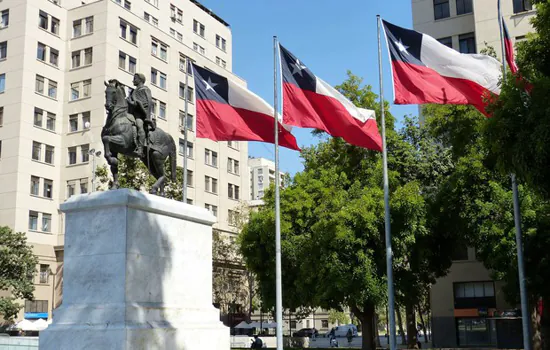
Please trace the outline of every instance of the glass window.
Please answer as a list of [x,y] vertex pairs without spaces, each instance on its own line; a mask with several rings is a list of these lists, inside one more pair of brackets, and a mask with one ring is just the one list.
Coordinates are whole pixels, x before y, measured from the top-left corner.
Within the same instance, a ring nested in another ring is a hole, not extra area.
[[163,119],[166,119],[166,104],[164,102],[160,102],[159,100],[159,117]]
[[161,59],[166,60],[167,60],[167,47],[166,47],[162,45],[161,46],[160,51],[160,55]]
[[40,181],[39,177],[31,176],[31,182],[30,191],[31,195],[39,196],[39,185]]
[[67,186],[67,199],[75,194],[75,182],[73,181],[68,181]]
[[192,187],[193,185],[193,171],[189,170],[187,170],[187,186]]
[[0,59],[3,59],[7,57],[7,41],[3,41],[5,42],[0,43]]
[[32,159],[35,160],[40,161],[41,159],[41,143],[35,142],[33,140],[32,153]]
[[119,51],[119,68],[124,69],[125,69],[126,65],[126,54],[123,53]]
[[78,130],[78,115],[76,114],[69,116],[69,128],[70,132],[74,132]]
[[86,125],[90,123],[91,119],[91,112],[89,111],[82,113],[82,124],[86,129]]
[[86,33],[88,34],[93,33],[94,28],[93,27],[93,16],[92,16],[85,18],[86,28]]
[[446,18],[450,17],[450,13],[449,0],[434,0],[434,12],[435,20]]
[[45,162],[49,164],[53,164],[54,162],[54,147],[52,146],[46,145],[45,154]]
[[29,211],[29,230],[38,230],[38,212],[34,211]]
[[5,90],[5,74],[0,74],[0,92],[4,92]]
[[475,37],[474,33],[467,33],[469,34],[464,34],[459,36],[459,50],[461,53],[470,54],[476,53],[476,48]]
[[492,297],[495,296],[494,289],[494,283],[492,282],[485,282],[484,285],[484,296],[488,297]]
[[444,37],[446,38],[442,38],[438,39],[439,42],[444,45],[450,48],[452,48],[452,37]]
[[39,279],[39,283],[44,284],[44,283],[48,283],[49,273],[50,268],[49,265],[41,264],[40,265],[40,270]]
[[48,82],[48,96],[51,98],[56,99],[57,97],[57,82],[50,80]]
[[53,196],[53,181],[51,180],[44,179],[44,183],[43,194],[44,197],[49,198],[51,199]]
[[212,178],[212,192],[217,194],[218,192],[218,180],[214,178]]
[[69,163],[70,165],[75,164],[76,164],[76,147],[70,147],[69,149],[68,147],[68,151]]
[[51,214],[42,213],[42,231],[45,232],[51,232],[51,224],[52,218]]
[[157,82],[157,78],[158,72],[157,70],[152,68],[151,71],[151,83],[155,84],[156,86]]
[[4,111],[4,107],[0,107],[0,128],[3,124],[3,119]]
[[89,145],[82,145],[81,148],[81,154],[82,162],[85,163],[89,161]]
[[207,176],[205,176],[205,191],[210,192],[211,190],[211,185],[210,187],[211,182],[210,180],[211,178]]
[[82,20],[75,20],[77,21],[73,21],[73,37],[78,37],[82,35]]
[[162,73],[160,73],[160,87],[164,89],[166,89],[166,83],[167,79],[166,74]]
[[43,12],[44,11],[39,11],[39,27],[47,30],[48,28],[48,17],[47,13]]
[[130,40],[133,44],[137,44],[137,29],[131,26],[130,27]]
[[43,110],[38,108],[35,108],[34,111],[34,126],[42,127],[43,121]]
[[81,179],[80,182],[80,192],[81,194],[88,193],[88,180],[86,179]]
[[89,65],[92,64],[93,54],[93,48],[88,48],[84,50],[85,52],[85,65]]
[[80,82],[76,82],[71,84],[71,100],[76,100],[80,98]]
[[193,103],[194,93],[194,91],[192,87],[188,87],[187,92],[187,100],[191,103]]
[[456,0],[457,14],[458,15],[472,13],[473,11],[473,7],[472,0]]
[[513,0],[513,3],[514,13],[518,13],[532,10],[533,8],[532,4],[530,0]]
[[136,67],[137,63],[135,58],[131,57],[129,57],[129,66],[128,68],[129,72],[134,73],[136,72]]
[[72,64],[72,68],[76,68],[80,66],[81,62],[81,54],[79,49],[78,51],[76,51],[72,52],[71,58]]
[[83,83],[83,97],[87,97],[91,96],[91,86],[92,82],[90,78],[89,80],[84,80]]
[[43,44],[39,42],[37,46],[37,59],[44,61],[45,61],[46,57],[46,45]]
[[9,10],[10,9],[1,11],[0,24],[0,28],[5,27],[7,27],[9,24]]
[[58,35],[59,33],[60,22],[57,18],[51,17],[51,33]]
[[496,324],[493,320],[482,318],[459,318],[457,321],[458,345],[461,346],[469,346],[473,347],[482,346],[496,346]]
[[188,141],[187,144],[187,157],[189,158],[193,158],[193,147],[194,149],[193,143]]
[[47,111],[46,128],[51,131],[55,131],[55,127],[56,115],[52,113],[48,112]]
[[55,49],[51,48],[50,49],[50,63],[55,66],[58,66],[59,51]]
[[217,152],[212,151],[212,157],[211,161],[212,160],[211,164],[212,166],[217,167],[218,165],[218,159]]

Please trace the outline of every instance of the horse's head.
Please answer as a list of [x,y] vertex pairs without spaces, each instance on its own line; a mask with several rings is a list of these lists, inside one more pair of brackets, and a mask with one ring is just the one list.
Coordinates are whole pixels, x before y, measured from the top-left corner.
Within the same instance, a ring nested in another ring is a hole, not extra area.
[[106,87],[105,92],[105,99],[106,101],[105,106],[106,110],[110,113],[117,107],[127,107],[126,96],[125,90],[123,85],[115,79],[112,79],[104,83]]

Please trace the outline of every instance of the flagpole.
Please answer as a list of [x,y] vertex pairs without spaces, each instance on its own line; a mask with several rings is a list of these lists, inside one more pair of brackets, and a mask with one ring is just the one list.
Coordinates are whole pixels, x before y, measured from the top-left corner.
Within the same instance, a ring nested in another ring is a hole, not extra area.
[[[519,193],[515,173],[510,174],[512,184],[513,198],[513,203],[517,257],[521,307],[522,313],[522,326],[524,350],[531,350],[530,334],[529,325],[530,316],[528,306],[525,279],[523,248],[521,226],[521,218],[519,198]],[[503,82],[506,82],[507,65],[506,64],[506,49],[503,28],[503,19],[501,9],[501,1],[498,0],[498,18],[500,33],[502,54],[503,76]]]
[[390,350],[396,350],[395,325],[395,312],[394,289],[393,277],[392,260],[391,230],[390,223],[389,189],[389,184],[387,166],[387,153],[385,127],[385,111],[383,89],[382,55],[381,42],[381,20],[380,15],[377,15],[378,37],[378,52],[380,95],[381,123],[383,147],[383,181],[384,191],[385,213],[385,232],[386,254],[387,275],[388,293],[389,323],[390,328],[389,333],[389,338]]
[[187,148],[188,138],[187,134],[188,134],[187,130],[188,128],[187,124],[188,112],[188,84],[190,69],[189,71],[190,66],[189,57],[185,57],[185,67],[186,75],[185,79],[184,96],[184,126],[183,130],[184,134],[184,139],[183,162],[183,183],[182,202],[187,203],[187,158]]
[[275,162],[275,242],[276,264],[276,328],[277,350],[283,350],[283,332],[282,325],[283,321],[282,316],[282,282],[281,259],[281,245],[280,222],[280,187],[279,164],[279,147],[278,143],[279,139],[278,106],[277,64],[278,46],[278,41],[277,36],[273,36],[274,52],[274,126]]

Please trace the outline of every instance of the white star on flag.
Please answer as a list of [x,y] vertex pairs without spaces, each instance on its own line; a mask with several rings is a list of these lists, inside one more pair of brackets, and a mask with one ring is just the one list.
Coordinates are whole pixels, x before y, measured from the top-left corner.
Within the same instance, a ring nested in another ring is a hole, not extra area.
[[206,87],[206,91],[210,90],[209,89],[215,92],[214,87],[218,85],[219,84],[215,83],[212,82],[210,76],[207,81],[203,79],[203,81]]
[[297,59],[293,66],[293,71],[292,73],[293,75],[297,73],[301,75],[302,77],[302,70],[307,68],[306,66],[301,63],[299,59]]
[[397,45],[397,46],[400,52],[404,52],[408,53],[407,48],[408,50],[409,46],[406,46],[403,44],[401,39],[399,39],[399,41],[394,43]]

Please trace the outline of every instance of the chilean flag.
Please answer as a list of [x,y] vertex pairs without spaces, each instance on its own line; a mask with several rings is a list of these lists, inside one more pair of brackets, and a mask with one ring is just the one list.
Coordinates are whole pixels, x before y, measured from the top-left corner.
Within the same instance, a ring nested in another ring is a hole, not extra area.
[[377,126],[374,111],[358,108],[350,101],[330,85],[314,75],[304,64],[285,48],[280,46],[280,58],[283,81],[283,122],[288,125],[310,128],[314,128],[322,130],[333,136],[342,138],[350,144],[378,151],[382,151],[382,141]]
[[[258,141],[274,143],[274,109],[262,99],[247,89],[226,78],[211,71],[193,64],[193,72],[196,94],[197,137],[206,138],[217,141]],[[293,135],[279,123],[279,145],[295,150],[300,150]]]
[[486,98],[490,98],[491,94],[500,95],[499,81],[502,75],[502,66],[499,61],[487,55],[475,54],[462,54],[444,45],[428,35],[394,25],[383,20],[385,33],[391,59],[393,77],[394,97],[395,104],[422,104],[426,103],[445,104],[467,104],[475,106],[478,110],[487,115],[485,108],[487,104]]
[[503,29],[506,60],[510,69],[513,74],[516,74],[519,70],[517,65],[515,61],[514,53],[514,49],[512,40],[509,34],[508,29],[504,21],[504,17],[501,17]]

